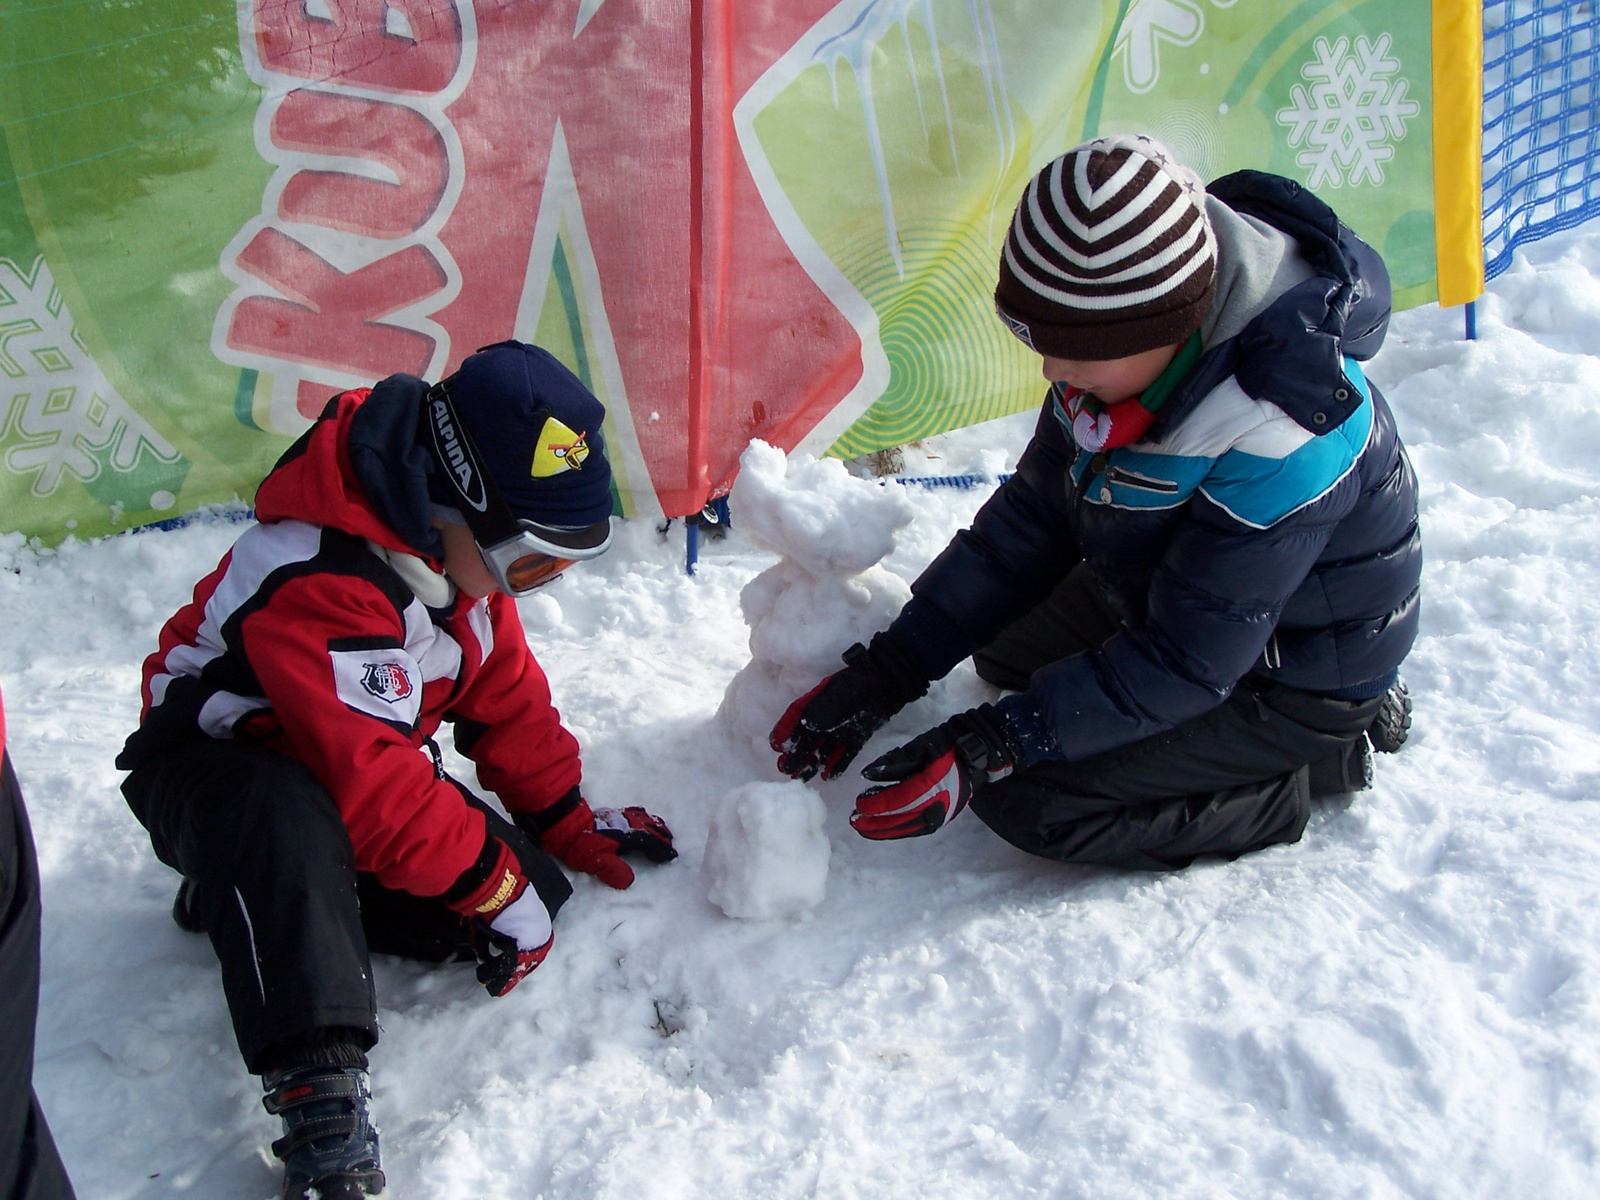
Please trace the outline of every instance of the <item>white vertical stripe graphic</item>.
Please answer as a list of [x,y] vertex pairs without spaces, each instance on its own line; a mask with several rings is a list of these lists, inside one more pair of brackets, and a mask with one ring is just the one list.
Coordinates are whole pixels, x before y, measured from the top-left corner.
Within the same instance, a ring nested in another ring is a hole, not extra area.
[[519,303],[513,326],[513,336],[523,341],[534,342],[549,285],[553,259],[564,220],[572,257],[570,265],[580,289],[587,332],[592,338],[592,362],[604,390],[607,409],[604,427],[610,460],[631,505],[630,516],[658,517],[663,514],[639,440],[612,328],[604,304],[599,269],[594,255],[562,123],[556,121]]
[[246,904],[237,886],[233,890],[242,916],[245,923],[250,950],[252,963],[254,967],[262,1004],[266,1004],[265,988],[253,926]]

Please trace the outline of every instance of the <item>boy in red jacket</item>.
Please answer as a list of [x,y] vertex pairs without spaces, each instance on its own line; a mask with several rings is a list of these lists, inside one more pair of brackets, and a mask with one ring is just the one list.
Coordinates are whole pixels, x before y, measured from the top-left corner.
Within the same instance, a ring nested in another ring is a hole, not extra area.
[[[600,432],[603,406],[545,350],[507,341],[468,357],[456,376],[434,386],[401,374],[333,398],[320,419],[282,458],[256,494],[258,525],[246,532],[166,626],[144,669],[142,722],[119,757],[126,797],[161,859],[185,876],[173,913],[180,926],[208,932],[222,965],[224,988],[246,1067],[264,1077],[266,1108],[283,1119],[284,1197],[353,1197],[382,1191],[377,1136],[367,1118],[366,1052],[378,1039],[369,951],[436,961],[471,958],[491,995],[503,996],[544,959],[553,941],[551,920],[572,889],[553,859],[624,889],[634,878],[621,853],[674,858],[668,827],[641,808],[592,811],[581,795],[578,746],[552,706],[546,679],[527,646],[513,601],[610,546],[611,479]],[[456,744],[511,815],[509,823],[445,773],[432,735],[450,720]]]

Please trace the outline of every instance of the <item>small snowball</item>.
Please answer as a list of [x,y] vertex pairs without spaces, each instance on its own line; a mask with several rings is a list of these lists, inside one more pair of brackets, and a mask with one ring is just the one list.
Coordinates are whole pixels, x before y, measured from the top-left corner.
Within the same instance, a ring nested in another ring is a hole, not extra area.
[[537,592],[532,595],[518,600],[517,605],[524,624],[529,627],[542,632],[552,632],[560,627],[564,619],[564,614],[560,603],[552,596],[544,592]]
[[172,1049],[167,1040],[145,1023],[128,1016],[112,1022],[93,1035],[94,1042],[109,1058],[116,1073],[125,1077],[159,1074],[170,1066],[173,1058]]
[[821,798],[803,783],[785,782],[746,784],[723,795],[712,816],[702,869],[709,899],[733,919],[762,920],[795,915],[816,906],[824,899],[831,848],[823,829],[825,809]]

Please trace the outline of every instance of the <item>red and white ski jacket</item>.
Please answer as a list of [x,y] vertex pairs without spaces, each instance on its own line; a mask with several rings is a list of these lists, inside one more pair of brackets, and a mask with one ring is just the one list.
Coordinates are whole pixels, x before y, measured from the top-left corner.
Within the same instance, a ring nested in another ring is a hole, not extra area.
[[[326,415],[280,462],[258,490],[256,526],[245,532],[162,630],[158,650],[144,662],[141,727],[130,739],[117,765],[133,769],[149,757],[200,736],[260,743],[305,763],[329,791],[350,833],[357,869],[375,874],[384,886],[427,897],[447,893],[486,849],[485,817],[436,771],[424,745],[445,719],[468,721],[475,737],[457,739],[477,767],[479,779],[514,813],[546,810],[578,785],[581,773],[577,742],[561,724],[545,677],[527,645],[513,600],[498,593],[477,601],[446,588],[439,560],[419,555],[379,518],[361,485],[374,477],[352,467],[348,433],[370,389],[338,396]],[[408,502],[425,528],[425,494],[413,488]]]

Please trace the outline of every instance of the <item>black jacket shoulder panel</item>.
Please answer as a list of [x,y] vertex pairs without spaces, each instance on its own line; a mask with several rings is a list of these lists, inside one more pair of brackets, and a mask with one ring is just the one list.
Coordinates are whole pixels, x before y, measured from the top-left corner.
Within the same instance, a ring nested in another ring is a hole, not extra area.
[[444,547],[437,531],[432,528],[432,508],[426,483],[433,457],[417,438],[423,403],[429,384],[413,375],[396,374],[379,381],[351,419],[346,438],[351,464],[362,493],[380,520],[402,538],[416,553],[442,559]]

